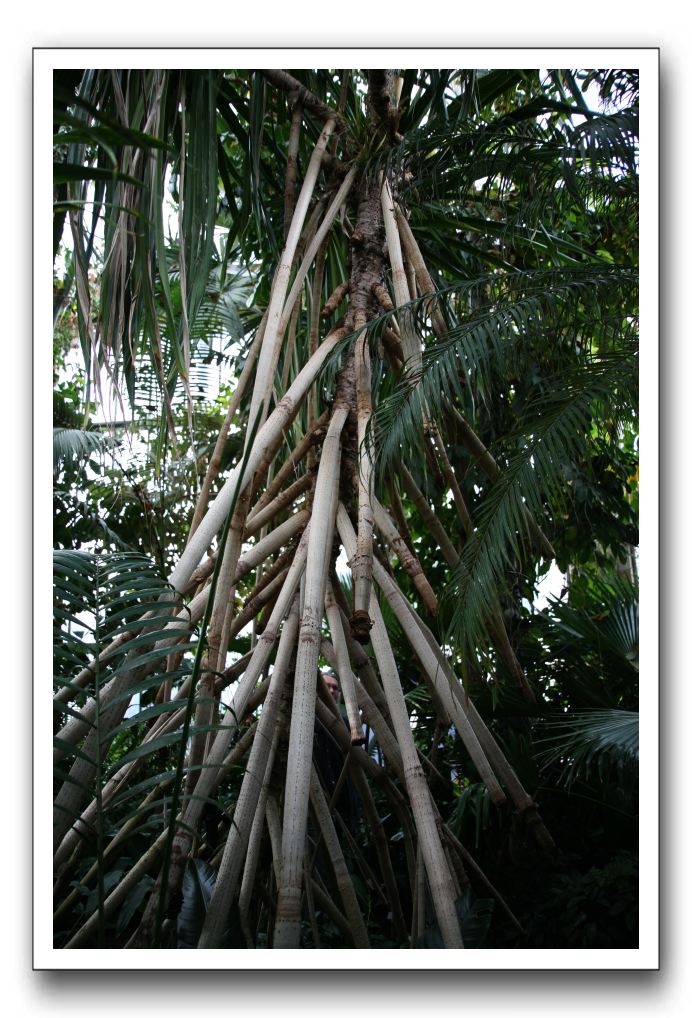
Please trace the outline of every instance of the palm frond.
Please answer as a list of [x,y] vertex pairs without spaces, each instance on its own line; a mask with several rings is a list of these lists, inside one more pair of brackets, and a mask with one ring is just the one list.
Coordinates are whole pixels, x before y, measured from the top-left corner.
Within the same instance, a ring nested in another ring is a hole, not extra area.
[[79,429],[59,427],[53,427],[53,469],[55,478],[64,466],[88,459],[92,453],[103,453],[110,447],[111,443],[110,437],[106,434]]
[[[521,378],[533,352],[539,350],[544,357],[547,349],[573,363],[575,353],[583,355],[597,342],[599,350],[611,350],[629,327],[625,317],[628,308],[635,312],[637,279],[630,270],[592,267],[570,270],[495,274],[470,282],[458,282],[434,295],[454,323],[443,341],[434,341],[427,318],[431,297],[419,298],[398,312],[410,310],[419,333],[426,337],[421,371],[400,381],[391,393],[380,392],[374,431],[379,467],[383,471],[394,458],[409,453],[420,440],[423,419],[442,421],[446,396],[463,396],[463,384],[468,381],[478,399],[492,393],[497,378],[509,372]],[[386,314],[374,323],[374,330],[390,319]]]
[[570,495],[563,468],[571,459],[588,457],[588,444],[594,420],[617,419],[635,413],[637,400],[636,348],[631,336],[628,349],[605,355],[566,376],[562,375],[556,389],[534,401],[522,422],[522,446],[509,460],[500,476],[476,510],[474,530],[464,550],[447,594],[447,603],[451,605],[450,632],[466,650],[483,643],[486,633],[484,618],[495,600],[505,570],[524,560],[529,537],[526,509],[541,523],[547,507],[554,517],[565,510]]
[[437,118],[408,133],[392,156],[409,167],[410,192],[426,198],[472,193],[478,181],[486,194],[509,195],[514,187],[520,186],[532,178],[535,189],[552,194],[568,183],[576,185],[576,195],[587,193],[590,178],[611,172],[615,162],[621,173],[635,173],[637,164],[638,110],[636,106],[609,112],[599,113],[539,94],[507,113],[491,117],[483,123],[464,122],[455,128]]
[[546,613],[557,628],[569,641],[579,640],[593,651],[614,661],[620,669],[638,668],[639,634],[639,595],[637,582],[616,575],[611,577],[598,577],[590,581],[588,599],[586,603],[575,605],[552,599]]
[[639,750],[639,714],[635,712],[611,709],[572,711],[566,716],[547,719],[542,723],[549,735],[536,741],[538,759],[544,768],[559,765],[561,769],[560,782],[568,786],[580,777],[585,777],[594,766],[601,772],[606,766],[614,764],[620,767],[637,764]]
[[[114,675],[143,663],[138,658],[163,636],[166,624],[170,619],[171,589],[147,556],[131,552],[117,552],[106,556],[80,550],[59,550],[53,554],[53,580],[55,620],[54,651],[58,673],[55,678],[59,685],[70,684],[72,669],[64,667],[67,662],[79,663],[78,671],[92,655],[103,683]],[[123,637],[132,637],[117,651],[102,659],[103,650],[112,641]],[[163,662],[170,650],[164,648],[148,660]],[[140,629],[144,635],[135,635]],[[145,614],[148,621],[141,622]]]

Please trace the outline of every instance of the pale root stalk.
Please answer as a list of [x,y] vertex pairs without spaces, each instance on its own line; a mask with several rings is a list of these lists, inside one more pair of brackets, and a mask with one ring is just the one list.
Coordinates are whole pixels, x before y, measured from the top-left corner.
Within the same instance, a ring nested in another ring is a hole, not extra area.
[[415,300],[418,294],[415,273],[411,264],[408,258],[404,257],[405,270],[409,292],[411,299]]
[[[410,264],[414,267],[415,273],[423,293],[435,293],[435,288],[409,225],[401,210],[397,208],[395,221]],[[432,429],[437,450],[443,466],[443,472],[450,487],[461,524],[467,536],[471,534],[472,526],[466,505],[437,429]],[[518,683],[524,690],[526,694],[533,698],[522,671],[509,645],[502,623],[497,626],[500,652]],[[447,335],[446,323],[435,301],[429,307],[435,331],[444,339]],[[547,549],[552,553],[552,548],[537,528],[529,513],[527,519],[530,532],[545,555]],[[467,437],[471,429],[466,426],[465,430]],[[487,468],[488,457],[483,457]]]
[[[229,565],[224,574],[223,587],[220,591],[218,581],[212,608],[208,641],[209,667],[218,672],[225,668],[228,648],[231,636],[233,618],[236,611],[235,598],[239,558],[245,534],[245,523],[247,516],[250,491],[246,489],[237,501],[231,520],[226,550],[222,567],[226,566],[225,559],[227,553],[230,559]],[[218,723],[219,702],[214,696],[216,681],[213,677],[210,683],[207,675],[203,675],[204,689],[209,691],[212,709],[211,722]],[[208,754],[215,733],[213,729],[206,733],[204,745],[204,757]],[[196,781],[196,771],[190,771],[192,781],[189,788],[193,788]],[[208,723],[201,719],[201,724]]]
[[387,546],[398,559],[417,589],[427,610],[433,615],[437,615],[438,605],[436,596],[425,575],[418,559],[410,550],[398,531],[390,516],[380,502],[375,497],[373,501],[375,524]]
[[353,885],[322,788],[313,765],[310,777],[310,800],[322,837],[323,843],[330,860],[335,879],[344,908],[354,946],[359,949],[369,949],[370,945],[365,924],[358,903]]
[[[359,707],[362,712],[366,722],[372,729],[381,751],[394,772],[403,782],[403,767],[398,746],[387,721],[380,709],[386,710],[386,704],[380,702],[380,708],[371,696],[363,682],[359,682],[356,686]],[[432,685],[431,692],[438,715],[445,720],[448,727],[451,723],[437,689]],[[322,652],[332,667],[337,670],[336,655],[331,644],[323,638],[322,645]],[[427,767],[438,781],[445,782],[432,762],[419,751],[419,757],[423,765]],[[379,696],[380,691],[378,686],[372,687],[372,680],[369,680],[369,688]],[[372,670],[368,668],[363,669],[363,679]],[[353,645],[363,653],[358,644]],[[411,612],[415,615],[413,608],[409,605]]]
[[331,583],[328,580],[325,595],[324,604],[333,644],[337,660],[337,669],[350,727],[351,741],[353,745],[361,745],[364,741],[362,726],[359,715],[355,679],[351,670],[349,657],[342,626],[341,617],[335,601]]
[[[279,627],[285,616],[298,585],[305,565],[309,524],[299,545],[268,624],[255,648],[249,665],[235,692],[228,709],[222,721],[197,784],[194,798],[187,803],[183,816],[188,831],[179,831],[174,842],[174,856],[169,877],[169,889],[176,887],[181,879],[190,839],[189,831],[197,829],[205,799],[209,797],[222,775],[223,759],[233,734],[243,714],[253,689],[267,663],[277,638]],[[153,894],[143,921],[150,921],[156,906]]]
[[[351,636],[348,626],[348,619],[344,607],[339,604],[344,633],[348,647],[352,668],[354,672],[391,729],[391,722],[384,693],[376,675],[369,656],[361,645]],[[338,601],[341,588],[335,587],[335,594]]]
[[245,471],[241,462],[232,471],[217,497],[210,505],[203,519],[169,578],[169,583],[177,590],[185,589],[190,576],[199,563],[207,548],[222,525],[235,496],[241,492],[258,473],[262,477],[271,462],[286,429],[294,419],[307,392],[326,359],[344,336],[343,330],[337,329],[326,337],[316,353],[307,363],[258,433],[251,449]]
[[[419,248],[406,217],[399,208],[395,207],[396,224],[407,259],[415,274],[421,294],[433,294],[437,291],[434,283],[426,267]],[[429,304],[429,310],[435,332],[442,339],[447,338],[447,327],[437,302],[433,300]]]
[[278,720],[285,679],[294,647],[298,628],[298,606],[294,595],[293,605],[283,627],[269,689],[259,721],[240,791],[237,798],[233,824],[228,834],[214,889],[198,944],[200,949],[220,946],[228,916],[245,855],[252,823],[269,759]]
[[[310,515],[305,510],[301,510],[279,525],[245,552],[239,559],[234,579],[236,583],[274,553],[286,544],[304,527]],[[216,560],[216,555],[212,555],[192,574],[190,586],[195,586],[205,581],[213,571]],[[201,591],[195,598],[200,597],[204,594],[205,602],[208,595],[208,590]],[[254,525],[249,536],[255,533]]]
[[357,687],[358,697],[358,702],[364,717],[374,734],[380,749],[387,763],[403,782],[404,778],[403,763],[398,745],[394,736],[386,721],[361,683]]
[[460,704],[453,695],[449,683],[427,641],[411,615],[408,602],[397,586],[378,561],[374,561],[374,578],[386,598],[422,668],[424,676],[440,700],[444,711],[453,723],[493,801],[499,804],[505,802],[505,796],[479,742],[474,730]]
[[[358,708],[362,711],[365,720],[372,730],[387,764],[401,781],[404,781],[403,765],[398,745],[385,719],[361,682],[355,682]],[[335,649],[330,642],[324,639],[321,643],[321,652],[334,670],[338,672],[338,666]]]
[[408,604],[409,612],[425,637],[439,664],[460,707],[467,716],[486,755],[500,781],[503,783],[520,814],[527,813],[532,824],[534,834],[542,847],[553,848],[554,844],[552,837],[535,813],[536,809],[534,801],[525,790],[485,722],[477,710],[471,698],[466,693],[430,630],[412,606]]
[[[365,715],[365,709],[363,705],[363,697],[367,698],[368,703],[372,702],[363,685],[355,675],[349,651],[346,632],[344,628],[345,621],[342,613],[339,611],[339,618],[344,639],[344,645],[349,666],[353,679],[357,705],[357,710],[362,711],[366,724],[373,728]],[[339,661],[334,644],[324,635],[320,643],[320,653],[332,670],[339,674]],[[318,683],[318,690],[321,684]]]
[[311,878],[311,889],[316,905],[327,915],[347,939],[353,939],[348,921],[341,911],[337,907],[323,888],[314,878]]
[[249,923],[249,912],[256,876],[265,821],[268,789],[266,780],[262,787],[249,839],[238,902],[239,921],[248,949],[254,949],[255,945],[254,938]]
[[[372,580],[373,541],[372,537],[373,523],[372,499],[373,495],[372,447],[367,440],[368,425],[372,416],[371,385],[371,371],[367,331],[364,327],[355,344],[354,354],[356,389],[357,431],[358,448],[357,465],[358,515],[357,550],[352,564],[354,617],[361,616],[366,625],[363,635],[367,640],[368,612]],[[356,327],[362,323],[357,320]]]
[[266,525],[280,512],[293,504],[295,500],[311,486],[312,480],[309,474],[305,474],[278,495],[263,509],[249,517],[246,525],[245,538],[252,536]]
[[355,865],[369,885],[373,888],[376,895],[385,906],[389,905],[387,897],[379,883],[373,869],[369,864],[348,825],[339,812],[333,809],[334,794],[327,804],[335,824],[340,830],[344,845],[350,849]]
[[275,274],[270,302],[267,312],[267,323],[260,353],[249,413],[247,434],[249,441],[255,422],[260,419],[264,409],[267,405],[273,386],[275,365],[283,333],[279,330],[292,264],[320,169],[323,156],[334,127],[334,121],[328,121],[322,131],[311,156],[300,193],[295,207],[283,252]]
[[224,450],[231,424],[246,389],[262,344],[266,323],[266,312],[261,321],[251,345],[223,423],[220,430],[204,479],[202,489],[198,498],[190,528],[188,543],[197,528],[206,510],[212,485],[218,475]]
[[[391,717],[403,761],[406,784],[430,885],[436,915],[445,947],[450,948],[462,948],[463,944],[454,902],[454,886],[440,839],[430,793],[418,758],[395,660],[377,599],[373,597],[369,608],[374,623],[371,638]],[[340,505],[337,514],[337,525],[347,556],[351,557],[355,551],[355,535],[344,507]]]
[[445,848],[445,852],[451,872],[454,878],[456,892],[458,898],[461,894],[463,889],[468,888],[470,883],[460,858],[457,853],[453,852],[449,845],[444,837],[444,830],[443,832],[443,843]]
[[308,867],[308,859],[309,855],[307,842],[304,857],[304,876],[305,898],[308,915],[310,923],[314,949],[321,949],[322,946],[317,923],[313,892],[312,889],[312,879]]
[[[227,658],[228,648],[232,640],[233,625],[238,616],[236,601],[236,588],[234,584],[231,588],[227,604],[221,633],[220,644],[217,658],[219,670],[224,670]],[[209,732],[207,736],[207,745],[213,737],[213,732]],[[218,701],[215,706],[215,710],[218,714]]]
[[408,526],[396,483],[392,479],[391,477],[387,477],[385,481],[386,489],[389,495],[391,510],[396,526],[400,535],[411,553],[415,555],[415,550],[413,540]]
[[525,699],[535,703],[536,697],[527,680],[523,669],[510,642],[502,615],[497,608],[488,619],[488,631],[499,655],[513,677],[517,686],[522,690]]
[[[460,561],[459,554],[422,493],[418,488],[406,467],[402,463],[400,470],[404,488],[419,511],[431,534],[435,539],[449,565],[454,568]],[[496,613],[491,619],[491,634],[498,651],[517,683],[523,690],[528,699],[535,701],[535,697],[527,682],[523,671],[509,642],[502,618]]]
[[204,797],[208,796],[218,780],[218,772],[232,736],[243,714],[249,698],[255,685],[267,664],[277,639],[279,627],[285,618],[305,567],[310,524],[305,531],[267,625],[258,641],[248,668],[235,691],[228,710],[224,716],[197,785],[196,794],[200,799],[192,800],[185,814],[185,821],[192,829],[196,828]]
[[[404,842],[410,881],[412,885],[414,879],[415,861],[412,849],[414,834],[405,800],[387,773],[364,749],[353,747],[350,743],[350,738],[331,695],[327,693],[324,702],[317,700],[316,713],[319,722],[332,737],[344,755],[349,757],[349,762],[354,765],[350,769],[352,774],[361,773],[366,777],[378,784],[390,803],[404,831]],[[393,768],[403,785],[406,785],[401,757],[398,748],[391,752],[390,760],[399,760],[400,772]],[[360,652],[365,653],[360,645],[354,644]]]
[[406,786],[429,881],[436,915],[446,948],[462,948],[463,944],[455,907],[454,885],[439,836],[431,796],[416,752],[404,699],[393,654],[379,606],[373,597],[371,604],[371,613],[374,619],[372,642],[382,678],[403,760]]
[[299,948],[303,862],[314,729],[315,706],[321,625],[324,609],[324,598],[333,540],[341,456],[341,432],[349,412],[348,407],[336,404],[323,447],[316,483],[305,577],[305,602],[303,607],[296,663],[286,775],[282,849],[282,878],[279,890],[275,931],[275,947]]
[[[234,618],[229,630],[229,643],[250,622],[254,623],[262,609],[274,604],[289,570],[283,567],[273,576],[268,572],[262,577],[262,589],[251,594],[240,613]],[[290,558],[290,551],[284,556],[287,562]],[[257,641],[252,646],[253,651]]]
[[[392,270],[392,283],[397,307],[404,308],[411,301],[403,260],[399,233],[394,216],[394,206],[389,183],[385,180],[382,189],[382,208],[389,258]],[[410,310],[405,308],[401,313],[400,325],[403,350],[408,368],[418,372],[423,364],[419,341],[412,326]]]
[[308,272],[333,223],[353,184],[357,173],[357,166],[349,170],[338,191],[327,210],[322,222],[308,248],[299,268],[290,290],[283,309],[279,326],[279,335],[283,335],[290,316]]
[[280,388],[282,393],[285,391],[293,358],[295,345],[298,319],[301,309],[301,301],[296,300],[290,318],[288,336],[285,349],[282,370]]
[[[382,691],[378,684],[370,663],[370,659],[360,644],[353,640],[348,630],[348,621],[343,610],[339,606],[339,612],[342,624],[342,631],[344,635],[353,673],[356,678],[356,688],[359,709],[364,709],[361,700],[361,690],[364,690],[376,705],[383,716],[386,711],[386,705]],[[335,649],[329,640],[323,638],[321,642],[321,652],[333,669],[338,672],[337,659]],[[363,657],[355,653],[356,647]]]
[[498,776],[505,786],[513,802],[520,812],[534,806],[533,800],[523,787],[516,774],[470,698],[466,702],[466,708],[469,719],[474,728],[480,741]]
[[[285,390],[294,350],[298,318],[300,313],[301,303],[297,298],[291,302],[290,316],[283,313],[278,328],[278,334],[270,370],[271,378],[275,378],[280,353],[287,324],[289,325],[289,332],[284,359],[281,382],[281,392]],[[294,260],[301,260],[305,245],[310,243],[314,237],[317,223],[327,198],[323,196],[315,205],[297,245]],[[268,410],[269,400],[264,405],[260,419],[260,423],[264,423]],[[274,400],[278,404],[279,398],[274,387]],[[272,294],[276,278],[275,276],[272,285]]]
[[[459,564],[460,556],[450,539],[405,466],[401,463],[400,471],[404,487],[419,511],[430,532],[437,542],[448,564],[453,568]],[[521,666],[508,639],[504,621],[496,611],[490,619],[491,636],[499,653],[527,699],[535,702],[535,697],[527,681]]]
[[255,515],[261,511],[277,496],[286,480],[295,472],[299,464],[314,444],[321,443],[327,428],[330,410],[326,410],[308,429],[303,437],[298,443],[277,472],[274,478],[268,485],[265,491],[258,499],[249,515],[249,521],[254,520]]

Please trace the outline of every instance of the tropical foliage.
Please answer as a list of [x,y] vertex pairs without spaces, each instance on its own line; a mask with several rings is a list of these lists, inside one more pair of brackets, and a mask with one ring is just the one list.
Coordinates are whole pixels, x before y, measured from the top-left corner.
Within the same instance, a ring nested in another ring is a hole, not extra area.
[[[637,73],[629,70],[58,71],[55,78],[54,277],[54,944],[63,948],[630,947],[637,945],[637,760],[638,756],[637,469]],[[339,706],[322,678],[327,670],[340,678]],[[541,593],[548,573],[563,575],[562,589]]]

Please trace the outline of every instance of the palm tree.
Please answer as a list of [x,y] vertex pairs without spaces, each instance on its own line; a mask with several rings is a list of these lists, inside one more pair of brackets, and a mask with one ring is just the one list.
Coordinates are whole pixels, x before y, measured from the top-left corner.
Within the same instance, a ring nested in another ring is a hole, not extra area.
[[[155,432],[156,463],[175,462],[196,489],[183,533],[173,533],[163,513],[167,576],[148,558],[125,549],[56,552],[56,929],[62,946],[248,945],[297,948],[340,937],[346,945],[475,946],[479,917],[468,892],[481,889],[512,912],[446,822],[450,777],[439,773],[420,718],[428,711],[458,749],[454,782],[480,781],[499,812],[510,807],[539,852],[552,852],[554,841],[476,700],[490,689],[511,688],[531,711],[543,695],[526,674],[510,619],[535,584],[536,564],[571,556],[569,528],[578,511],[575,479],[592,478],[594,449],[612,467],[636,411],[636,273],[628,237],[636,204],[636,76],[629,72],[434,71],[85,72],[80,81],[57,81],[56,243],[69,223],[80,343],[95,390],[106,369],[131,407],[155,384],[161,413]],[[192,378],[213,337],[231,334],[234,381],[213,448],[201,455]],[[337,783],[329,785],[317,730],[342,760]],[[320,677],[326,665],[339,675],[345,720]],[[594,82],[612,105],[599,113],[587,106],[581,86]],[[358,820],[349,827],[339,803],[345,787],[358,801]],[[636,543],[624,524],[608,548]],[[253,291],[228,289],[242,275]],[[176,210],[166,219],[166,188]]]

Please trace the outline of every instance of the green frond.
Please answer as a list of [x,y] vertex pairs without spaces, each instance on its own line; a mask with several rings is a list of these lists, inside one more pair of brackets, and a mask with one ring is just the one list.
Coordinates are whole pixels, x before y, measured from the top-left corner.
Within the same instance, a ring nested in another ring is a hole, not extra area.
[[[115,675],[149,664],[162,666],[171,648],[150,649],[159,640],[170,637],[165,628],[170,619],[174,593],[149,559],[139,554],[120,552],[109,555],[98,555],[83,551],[65,550],[54,552],[53,571],[53,587],[56,624],[54,630],[54,648],[57,686],[69,684],[77,671],[93,658],[95,679],[102,685]],[[130,698],[162,680],[155,676],[141,682],[134,677],[123,696]],[[130,637],[116,652],[104,657],[103,652],[111,640]]]
[[636,411],[637,389],[637,366],[635,345],[631,338],[628,350],[603,356],[556,382],[556,390],[533,401],[522,421],[522,444],[518,452],[511,456],[499,477],[475,510],[474,521],[475,528],[465,547],[446,595],[447,604],[451,606],[450,633],[467,651],[483,644],[487,635],[485,620],[489,609],[495,604],[498,590],[502,588],[505,570],[524,560],[529,538],[527,508],[540,524],[548,512],[554,517],[565,510],[570,496],[564,469],[571,459],[588,456],[589,440],[594,421],[619,418]]
[[[603,351],[616,348],[619,339],[628,329],[627,308],[636,313],[637,276],[629,270],[603,268],[599,266],[569,270],[495,274],[470,282],[459,282],[440,291],[434,298],[424,297],[408,304],[415,328],[424,339],[421,371],[397,381],[392,391],[379,393],[374,435],[379,470],[384,471],[395,458],[413,455],[422,435],[421,422],[425,419],[442,422],[447,398],[459,397],[463,404],[466,384],[472,387],[475,397],[482,400],[497,390],[497,379],[510,373],[522,378],[533,352],[550,350],[557,357],[573,364],[574,356],[586,356],[591,348]],[[433,299],[453,323],[442,341],[432,336],[428,314]],[[373,326],[375,331],[392,316],[384,315]]]
[[569,787],[577,778],[587,776],[590,770],[595,766],[601,774],[608,765],[615,765],[619,767],[636,765],[639,753],[639,713],[612,709],[606,710],[571,711],[567,716],[545,719],[543,725],[548,734],[537,741],[538,758],[544,768],[559,766],[561,770],[559,781]]
[[[435,118],[408,132],[392,158],[406,170],[410,185],[403,188],[399,198],[413,210],[417,221],[425,222],[440,203],[469,209],[481,202],[495,203],[507,239],[528,228],[549,228],[575,201],[585,209],[605,181],[614,186],[620,178],[636,179],[637,161],[638,108],[634,105],[604,112],[590,111],[583,102],[574,105],[548,95],[542,88],[508,113],[486,114],[486,120],[471,117],[452,123]],[[490,230],[498,224],[486,212],[485,219]],[[510,87],[516,87],[518,78],[509,79]]]
[[110,447],[111,443],[109,436],[102,433],[70,428],[53,428],[53,469],[55,478],[63,467],[89,458],[92,453],[102,454]]
[[557,629],[568,642],[580,641],[583,646],[596,649],[603,666],[607,667],[610,662],[621,670],[638,669],[639,635],[639,597],[638,584],[625,577],[615,576],[590,578],[587,602],[581,601],[575,591],[567,604],[558,600],[551,600],[547,614]]

